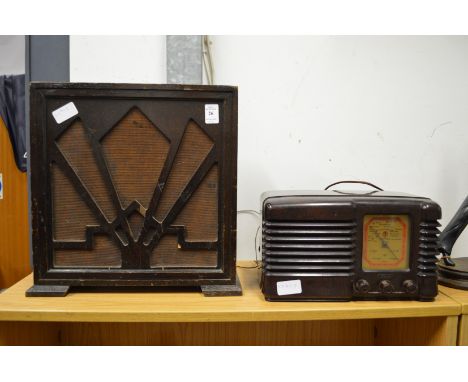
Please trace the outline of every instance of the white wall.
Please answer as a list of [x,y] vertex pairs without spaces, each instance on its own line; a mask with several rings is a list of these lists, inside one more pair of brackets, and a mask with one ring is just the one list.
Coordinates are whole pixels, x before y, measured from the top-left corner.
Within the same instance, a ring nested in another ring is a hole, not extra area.
[[[348,179],[368,180],[388,190],[402,191],[430,197],[440,203],[443,209],[442,224],[446,224],[468,192],[468,37],[318,37],[238,37],[214,36],[212,49],[216,84],[239,85],[239,144],[238,209],[259,209],[259,195],[267,189],[320,189],[337,180]],[[144,49],[135,50],[134,45],[151,46],[151,38],[137,37],[113,40],[113,48],[95,48],[103,43],[102,38],[71,38],[71,81],[152,81],[155,63],[160,62],[159,77],[153,82],[160,82],[164,59],[157,60],[153,54],[163,54],[159,44],[151,54]],[[238,219],[238,259],[254,258],[253,241],[257,223],[252,216],[240,215]],[[468,230],[456,245],[453,256],[468,255]],[[107,56],[126,57],[128,64],[116,67],[115,61]],[[87,55],[87,46],[93,46],[92,63]],[[131,51],[133,58],[128,58],[126,51]],[[136,67],[130,62],[140,62]]]
[[166,69],[165,36],[70,36],[70,81],[75,82],[112,82],[145,83],[166,83]]
[[25,73],[25,35],[10,35],[8,36],[0,36],[0,75],[23,74]]

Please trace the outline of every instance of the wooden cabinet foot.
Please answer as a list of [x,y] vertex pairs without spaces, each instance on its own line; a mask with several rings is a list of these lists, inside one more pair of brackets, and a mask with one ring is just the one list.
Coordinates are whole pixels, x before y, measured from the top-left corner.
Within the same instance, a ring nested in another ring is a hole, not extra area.
[[63,285],[34,285],[25,292],[26,297],[62,297],[67,295],[71,286]]
[[238,277],[236,275],[236,284],[212,285],[202,285],[201,288],[202,292],[205,297],[228,296],[242,296],[242,288]]

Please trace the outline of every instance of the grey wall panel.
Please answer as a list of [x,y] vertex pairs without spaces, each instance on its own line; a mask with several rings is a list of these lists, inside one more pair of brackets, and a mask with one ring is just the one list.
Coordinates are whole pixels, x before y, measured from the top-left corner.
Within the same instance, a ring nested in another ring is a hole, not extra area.
[[29,76],[31,81],[64,81],[68,82],[70,78],[69,41],[69,36],[29,36]]
[[167,63],[167,82],[175,84],[202,84],[202,36],[178,35],[168,35],[166,39]]

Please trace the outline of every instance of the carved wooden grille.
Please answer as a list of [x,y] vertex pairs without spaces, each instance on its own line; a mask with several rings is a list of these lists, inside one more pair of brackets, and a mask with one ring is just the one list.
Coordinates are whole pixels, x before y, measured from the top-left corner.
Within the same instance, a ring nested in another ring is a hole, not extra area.
[[[216,136],[187,114],[176,115],[171,119],[162,107],[150,113],[151,118],[138,106],[132,105],[112,124],[105,107],[100,109],[102,119],[94,112],[87,115],[86,110],[91,110],[92,104],[83,101],[77,105],[83,112],[63,126],[54,139],[49,162],[51,189],[53,248],[53,267],[58,268],[179,268],[214,267],[218,266],[219,188],[219,169],[217,157]],[[158,110],[161,123],[166,125],[166,133],[158,125]],[[115,117],[117,113],[106,109]],[[183,105],[176,110],[182,112]]]

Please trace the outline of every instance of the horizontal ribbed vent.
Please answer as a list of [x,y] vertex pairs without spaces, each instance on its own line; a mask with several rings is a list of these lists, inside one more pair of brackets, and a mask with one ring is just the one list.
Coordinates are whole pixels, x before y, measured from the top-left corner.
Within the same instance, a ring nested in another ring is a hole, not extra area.
[[437,268],[436,264],[438,252],[437,246],[438,236],[440,232],[438,228],[441,225],[436,221],[425,221],[420,224],[420,239],[418,263],[418,276],[435,276]]
[[324,221],[302,222],[275,222],[263,221],[263,264],[265,270],[278,275],[292,274],[296,275],[303,274],[331,274],[352,275],[354,268],[355,239],[356,231],[356,223],[352,221]]

